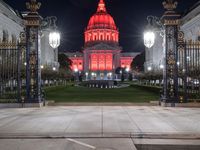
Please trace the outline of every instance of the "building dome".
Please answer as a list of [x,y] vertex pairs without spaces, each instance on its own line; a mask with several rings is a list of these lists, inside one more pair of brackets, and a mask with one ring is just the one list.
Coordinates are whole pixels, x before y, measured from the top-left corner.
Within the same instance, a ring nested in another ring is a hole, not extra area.
[[106,29],[110,29],[117,30],[117,28],[115,24],[114,20],[111,16],[111,15],[106,12],[98,12],[90,18],[87,28],[87,30],[92,29],[102,29],[102,28]]
[[97,11],[90,19],[87,27],[85,33],[85,43],[92,42],[103,41],[118,42],[118,30],[116,26],[115,22],[113,18],[110,14],[107,13],[104,0],[100,0],[98,6]]

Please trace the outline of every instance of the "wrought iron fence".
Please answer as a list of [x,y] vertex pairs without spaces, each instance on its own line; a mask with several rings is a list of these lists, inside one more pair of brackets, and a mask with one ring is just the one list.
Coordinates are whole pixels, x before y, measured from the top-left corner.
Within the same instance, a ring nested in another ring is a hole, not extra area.
[[17,43],[7,42],[4,42],[0,43],[0,102],[7,102],[5,103],[12,102],[18,102],[20,101],[21,85],[21,53],[19,48],[18,47]]
[[200,100],[200,42],[198,41],[188,41],[183,43],[179,46],[178,53],[178,59],[177,63],[178,69],[178,82],[179,90],[180,100]]

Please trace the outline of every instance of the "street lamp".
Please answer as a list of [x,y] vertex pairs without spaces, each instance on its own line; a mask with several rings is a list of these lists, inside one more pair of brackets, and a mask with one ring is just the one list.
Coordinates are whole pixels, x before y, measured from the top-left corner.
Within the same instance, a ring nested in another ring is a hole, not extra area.
[[50,46],[54,49],[58,48],[60,45],[60,34],[57,30],[56,22],[57,18],[55,17],[49,17],[50,21],[50,25],[49,25],[52,30],[49,35],[49,42]]
[[75,80],[78,81],[79,79],[79,72],[78,68],[75,68],[74,71],[75,76]]
[[148,71],[152,71],[152,67],[148,67],[147,69]]
[[148,48],[154,47],[153,46],[155,42],[155,33],[152,31],[146,31],[144,34],[144,45]]
[[126,67],[128,68],[125,69],[127,73],[130,71],[130,68]]
[[160,65],[160,69],[164,69],[164,65]]
[[39,67],[42,69],[44,69],[44,66],[42,65]]
[[86,77],[86,82],[88,79],[88,77],[89,73],[87,72],[85,73]]
[[49,42],[50,46],[54,49],[58,48],[60,44],[60,33],[56,31],[54,31],[50,33],[49,36]]
[[[178,103],[178,74],[177,70],[178,66],[177,61],[178,61],[177,50],[178,52],[179,41],[182,41],[182,37],[180,36],[182,33],[179,28],[180,22],[180,14],[178,14],[175,10],[177,6],[177,2],[173,0],[164,0],[163,5],[165,12],[161,19],[158,18],[153,16],[150,16],[147,18],[148,22],[147,29],[145,33],[144,31],[144,44],[147,48],[151,48],[155,43],[155,38],[156,32],[160,33],[163,39],[163,51],[164,55],[163,70],[163,82],[164,80],[163,88],[163,92],[161,96],[161,101],[165,103],[171,103],[172,107],[177,101]],[[150,68],[147,69],[150,70]]]
[[[159,18],[158,18],[154,16],[148,16],[147,18],[148,24],[147,24],[143,37],[144,35],[143,39],[144,37],[144,44],[146,47],[150,49],[150,48],[154,46],[155,43],[156,33],[162,33],[160,32],[164,29],[162,24]],[[159,30],[160,29],[162,30]]]
[[77,73],[78,71],[77,67],[76,69],[75,67],[74,72]]

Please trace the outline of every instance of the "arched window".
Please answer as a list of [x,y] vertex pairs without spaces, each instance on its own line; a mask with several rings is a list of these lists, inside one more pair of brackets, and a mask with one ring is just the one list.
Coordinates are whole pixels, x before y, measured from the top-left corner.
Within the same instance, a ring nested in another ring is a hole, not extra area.
[[115,41],[115,37],[113,33],[112,36],[112,41]]
[[94,39],[96,42],[97,39],[97,35],[94,35]]
[[3,37],[2,42],[8,42],[9,39],[8,32],[7,30],[3,30]]
[[107,35],[106,40],[109,41],[110,39],[109,40],[109,35]]
[[100,37],[100,40],[103,40],[103,35],[101,33]]

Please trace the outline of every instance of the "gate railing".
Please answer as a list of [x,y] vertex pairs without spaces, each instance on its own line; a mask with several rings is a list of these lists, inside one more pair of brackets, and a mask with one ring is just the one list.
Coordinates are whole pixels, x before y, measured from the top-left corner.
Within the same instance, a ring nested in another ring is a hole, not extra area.
[[0,45],[0,102],[6,102],[4,103],[13,102],[19,102],[20,98],[20,89],[21,91],[20,82],[20,75],[21,70],[19,70],[20,68],[21,63],[20,60],[20,56],[21,54],[17,43],[9,42],[1,42]]
[[181,97],[187,101],[190,100],[200,100],[200,42],[198,41],[186,41],[180,45],[178,49],[178,59],[177,63],[178,69],[178,78],[179,92]]

